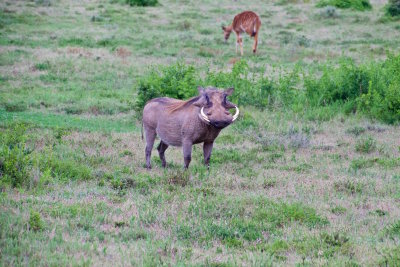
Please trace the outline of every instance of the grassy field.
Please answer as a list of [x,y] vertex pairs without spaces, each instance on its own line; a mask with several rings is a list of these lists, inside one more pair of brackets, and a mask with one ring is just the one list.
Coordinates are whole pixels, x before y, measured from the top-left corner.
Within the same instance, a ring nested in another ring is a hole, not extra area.
[[[400,23],[383,18],[385,1],[371,0],[372,10],[335,9],[334,15],[328,14],[326,8],[316,8],[316,1],[227,1],[162,0],[156,7],[132,7],[118,0],[53,0],[18,1],[4,0],[0,5],[0,266],[97,266],[101,265],[168,266],[400,266],[400,129],[398,123],[388,124],[370,119],[358,113],[317,114],[317,110],[310,116],[279,108],[257,108],[251,105],[240,106],[242,114],[236,123],[221,132],[215,143],[209,172],[202,164],[202,147],[195,146],[189,172],[182,171],[183,157],[180,148],[167,149],[166,156],[169,167],[163,170],[157,152],[153,152],[153,170],[145,170],[144,146],[140,131],[141,124],[135,111],[138,81],[147,74],[152,66],[169,65],[178,61],[195,66],[202,74],[209,70],[227,72],[242,58],[247,62],[250,74],[263,72],[267,77],[278,77],[297,68],[318,73],[324,64],[338,64],[342,56],[351,58],[358,64],[386,59],[388,53],[400,53]],[[235,54],[235,35],[225,45],[221,26],[231,22],[235,14],[245,10],[254,10],[260,15],[262,22],[259,47],[256,56],[251,51],[252,39],[244,37],[244,57]]]

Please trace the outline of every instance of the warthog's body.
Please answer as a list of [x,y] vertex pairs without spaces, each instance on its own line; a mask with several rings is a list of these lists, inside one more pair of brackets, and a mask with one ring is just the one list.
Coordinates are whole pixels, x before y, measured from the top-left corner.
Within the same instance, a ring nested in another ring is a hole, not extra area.
[[145,131],[146,141],[146,149],[145,151],[147,168],[151,168],[150,158],[152,148],[157,134],[161,140],[157,148],[162,162],[162,166],[166,167],[166,162],[164,153],[168,146],[182,146],[183,149],[185,168],[187,168],[191,160],[191,152],[193,144],[204,143],[203,147],[205,164],[208,165],[214,141],[222,129],[230,124],[237,116],[234,119],[228,110],[236,107],[226,100],[226,96],[232,93],[234,89],[229,89],[225,91],[214,89],[205,89],[199,88],[200,96],[185,101],[169,98],[156,98],[149,101],[144,108],[143,113],[143,126]]

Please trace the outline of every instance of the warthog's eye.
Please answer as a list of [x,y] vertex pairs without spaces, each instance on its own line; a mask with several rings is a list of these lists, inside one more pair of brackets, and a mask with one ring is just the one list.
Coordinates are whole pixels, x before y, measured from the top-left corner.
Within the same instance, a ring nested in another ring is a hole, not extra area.
[[208,107],[211,103],[209,98],[208,95],[205,95],[206,100],[207,104]]

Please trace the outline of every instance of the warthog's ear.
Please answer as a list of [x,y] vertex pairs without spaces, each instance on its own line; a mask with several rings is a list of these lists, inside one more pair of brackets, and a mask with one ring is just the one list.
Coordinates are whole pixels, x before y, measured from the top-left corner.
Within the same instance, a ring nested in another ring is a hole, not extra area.
[[200,96],[201,95],[204,93],[205,89],[203,87],[199,86],[198,85],[198,88],[197,88]]
[[226,27],[224,26],[222,26],[222,28],[225,32],[226,31]]
[[233,94],[234,90],[233,86],[232,88],[229,88],[225,90],[225,94],[229,96]]

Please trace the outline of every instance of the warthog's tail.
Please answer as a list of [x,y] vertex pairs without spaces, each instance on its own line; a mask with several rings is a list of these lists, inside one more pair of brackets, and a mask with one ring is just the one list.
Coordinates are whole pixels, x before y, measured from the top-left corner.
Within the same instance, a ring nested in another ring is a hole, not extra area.
[[142,121],[141,134],[142,141],[144,139],[143,134],[143,119]]

